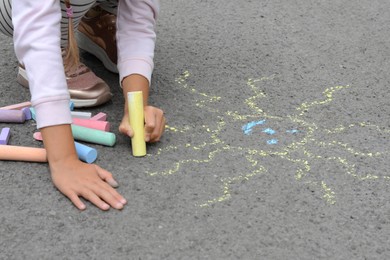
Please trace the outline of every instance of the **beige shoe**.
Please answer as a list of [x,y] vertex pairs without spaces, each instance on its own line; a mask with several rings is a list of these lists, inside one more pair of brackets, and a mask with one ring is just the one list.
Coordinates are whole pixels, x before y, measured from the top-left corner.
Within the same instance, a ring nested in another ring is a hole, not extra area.
[[117,64],[117,56],[116,33],[116,16],[98,7],[92,9],[81,19],[76,36],[79,48],[92,54],[102,61],[103,65],[111,72],[118,73]]
[[[82,63],[75,69],[71,71],[65,71],[68,88],[70,95],[75,107],[91,107],[103,104],[110,100],[112,96],[109,86],[100,78],[95,75],[91,70]],[[21,84],[22,86],[27,87],[29,86],[27,75],[24,67],[19,64],[19,68],[17,78],[17,82]]]

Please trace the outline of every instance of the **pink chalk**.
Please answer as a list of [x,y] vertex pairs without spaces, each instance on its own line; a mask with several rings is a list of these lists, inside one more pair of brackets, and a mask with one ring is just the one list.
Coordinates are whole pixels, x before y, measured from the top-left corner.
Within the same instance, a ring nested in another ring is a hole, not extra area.
[[101,121],[86,119],[77,118],[73,118],[73,124],[76,125],[85,127],[99,130],[109,132],[110,130],[110,126],[109,122],[105,121]]
[[10,135],[10,128],[2,128],[0,135],[0,145],[7,145],[8,143],[8,142]]
[[101,112],[95,115],[96,116],[91,117],[91,120],[104,121],[108,120],[107,119],[107,115],[105,113]]
[[24,112],[21,110],[0,110],[0,122],[9,123],[21,123],[25,122],[26,118]]
[[33,135],[33,137],[34,139],[39,141],[43,141],[42,135],[41,132],[35,132]]
[[31,102],[24,102],[16,104],[3,107],[0,108],[0,110],[19,110],[23,108],[29,107],[31,106]]

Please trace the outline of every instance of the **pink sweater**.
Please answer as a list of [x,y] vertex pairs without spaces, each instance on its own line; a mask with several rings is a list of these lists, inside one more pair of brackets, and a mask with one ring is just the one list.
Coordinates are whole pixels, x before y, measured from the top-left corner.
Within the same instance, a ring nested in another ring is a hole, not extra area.
[[[42,128],[48,126],[64,124],[70,124],[72,120],[69,109],[69,97],[63,65],[60,44],[60,29],[61,13],[59,0],[19,0],[12,3],[12,15],[14,30],[14,47],[17,58],[25,67],[29,81],[32,104],[36,111],[37,128]],[[159,8],[159,0],[120,0],[118,5],[117,22],[118,66],[120,81],[125,77],[132,74],[140,74],[144,76],[150,81],[154,65],[153,61],[156,35],[155,30],[155,21]]]

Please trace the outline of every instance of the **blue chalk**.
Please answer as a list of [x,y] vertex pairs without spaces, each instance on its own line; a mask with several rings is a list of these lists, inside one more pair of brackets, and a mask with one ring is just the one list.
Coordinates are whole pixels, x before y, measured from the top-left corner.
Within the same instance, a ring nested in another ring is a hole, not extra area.
[[285,131],[288,133],[294,134],[300,132],[298,130],[294,129],[290,130]]
[[10,128],[2,128],[0,135],[0,145],[7,145],[8,143],[8,142],[10,135]]
[[267,134],[272,135],[276,133],[276,131],[270,128],[266,128],[268,129],[264,129],[262,132]]
[[242,125],[242,130],[244,133],[244,134],[248,135],[252,133],[252,129],[257,125],[261,125],[265,123],[267,121],[265,120],[261,120],[257,121],[254,121],[250,122],[243,126]]
[[74,109],[74,102],[72,101],[69,102],[69,107],[72,112]]
[[279,143],[278,142],[278,140],[276,139],[271,139],[267,141],[267,144],[272,145]]
[[87,163],[93,163],[97,158],[97,153],[96,149],[90,147],[77,142],[74,142],[79,159]]

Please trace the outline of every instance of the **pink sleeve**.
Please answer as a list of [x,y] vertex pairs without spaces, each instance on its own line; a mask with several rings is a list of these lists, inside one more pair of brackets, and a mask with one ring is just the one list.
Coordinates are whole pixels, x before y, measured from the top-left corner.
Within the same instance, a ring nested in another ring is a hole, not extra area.
[[69,95],[62,60],[60,42],[60,26],[61,16],[60,1],[56,0],[33,1],[28,0],[13,1],[12,12],[12,18],[14,29],[14,46],[16,55],[20,63],[25,66],[30,87],[31,97],[32,104],[36,111],[37,125],[38,128],[54,125],[71,123],[71,117],[69,109]]
[[118,54],[118,68],[120,76],[120,82],[122,82],[123,78],[132,74],[139,74],[147,78],[150,85],[152,72],[154,65],[153,61],[156,37],[155,28],[156,19],[159,9],[159,0],[123,0],[119,1],[118,12],[117,34]]

